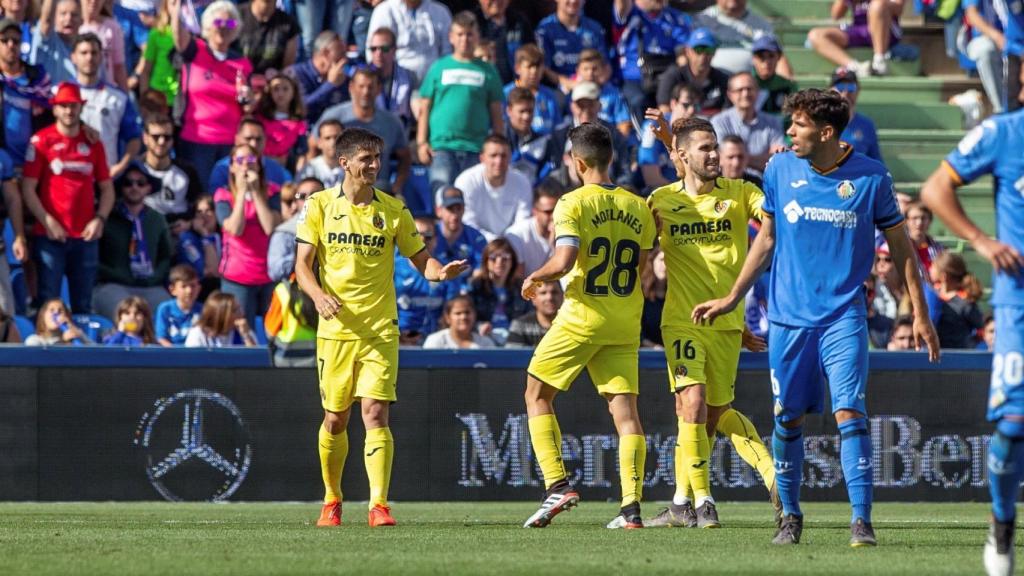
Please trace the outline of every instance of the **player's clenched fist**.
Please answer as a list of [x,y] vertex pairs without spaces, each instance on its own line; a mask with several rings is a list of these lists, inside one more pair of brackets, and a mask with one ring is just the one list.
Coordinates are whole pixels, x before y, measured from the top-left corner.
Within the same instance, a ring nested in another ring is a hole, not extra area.
[[322,292],[321,293],[313,297],[314,304],[321,317],[328,320],[334,318],[341,309],[341,305],[334,297]]

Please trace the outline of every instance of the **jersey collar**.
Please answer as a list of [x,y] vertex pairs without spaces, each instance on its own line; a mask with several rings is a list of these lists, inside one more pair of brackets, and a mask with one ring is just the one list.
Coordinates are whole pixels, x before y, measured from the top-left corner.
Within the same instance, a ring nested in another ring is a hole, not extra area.
[[843,152],[833,165],[826,168],[819,168],[809,161],[812,169],[822,175],[827,175],[836,171],[850,159],[854,150],[852,146],[844,141],[840,141],[840,145],[844,150]]

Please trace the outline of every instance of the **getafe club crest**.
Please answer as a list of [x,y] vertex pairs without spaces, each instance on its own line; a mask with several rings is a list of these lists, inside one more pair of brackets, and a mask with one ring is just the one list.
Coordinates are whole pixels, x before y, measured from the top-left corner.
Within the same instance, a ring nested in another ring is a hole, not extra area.
[[837,187],[836,191],[839,197],[844,200],[851,198],[856,192],[855,185],[849,180],[843,180]]
[[377,229],[382,230],[384,229],[384,220],[380,214],[374,214],[373,219],[373,224]]

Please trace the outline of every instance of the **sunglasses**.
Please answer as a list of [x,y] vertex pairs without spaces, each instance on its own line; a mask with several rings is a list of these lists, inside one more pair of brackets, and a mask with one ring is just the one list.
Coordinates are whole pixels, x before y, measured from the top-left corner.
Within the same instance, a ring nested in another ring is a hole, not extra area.
[[370,46],[369,49],[370,52],[380,52],[384,54],[390,53],[394,47],[390,45],[379,45],[377,46]]
[[229,18],[226,19],[218,18],[213,20],[214,27],[221,29],[226,29],[231,30],[235,29],[238,25],[237,19]]
[[156,133],[158,134],[147,133],[147,137],[148,136],[158,142],[164,142],[169,141],[173,139],[173,134],[168,134]]
[[149,185],[149,182],[147,180],[138,178],[125,178],[125,187],[144,187]]
[[8,36],[0,38],[0,43],[11,45],[16,45],[21,43],[21,38],[19,37]]
[[715,47],[702,46],[698,46],[693,48],[694,52],[701,55],[713,55],[716,51]]
[[853,93],[857,93],[859,88],[857,83],[849,82],[840,82],[833,85],[833,89],[838,92]]
[[246,156],[238,156],[234,158],[235,165],[253,165],[258,163],[258,157],[251,155]]

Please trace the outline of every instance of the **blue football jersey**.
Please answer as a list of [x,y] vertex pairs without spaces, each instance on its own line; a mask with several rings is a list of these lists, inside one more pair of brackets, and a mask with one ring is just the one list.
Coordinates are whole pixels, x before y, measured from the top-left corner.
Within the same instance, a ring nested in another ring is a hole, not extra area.
[[810,327],[830,324],[847,313],[866,314],[863,283],[871,272],[875,251],[874,236],[876,227],[885,230],[901,225],[904,220],[896,204],[892,178],[883,165],[847,147],[843,155],[835,166],[821,173],[791,151],[775,155],[764,172],[764,212],[774,216],[776,243],[770,277],[768,318],[773,322],[793,326]]
[[[1011,246],[1024,253],[1024,157],[1020,152],[1024,142],[1024,109],[1015,112],[990,118],[967,134],[945,160],[945,165],[953,171],[954,179],[963,185],[987,174],[993,174],[996,184],[995,196],[997,237],[999,241]],[[1024,274],[1011,275],[1004,271],[994,275],[992,305],[1024,306]]]
[[584,49],[591,48],[598,50],[608,58],[609,52],[605,32],[599,23],[584,16],[575,30],[570,31],[558,20],[556,14],[552,14],[540,21],[535,32],[537,43],[545,54],[545,66],[560,75],[571,77],[575,75],[580,52]]
[[875,124],[872,120],[856,112],[841,135],[841,140],[849,143],[854,146],[855,151],[865,155],[880,162],[883,162]]
[[[539,135],[550,134],[563,123],[565,116],[562,100],[556,92],[547,86],[540,86],[535,98],[534,115],[530,128]],[[514,82],[507,84],[504,88],[504,95],[507,103],[509,93],[516,87]],[[508,122],[507,111],[504,119]]]

